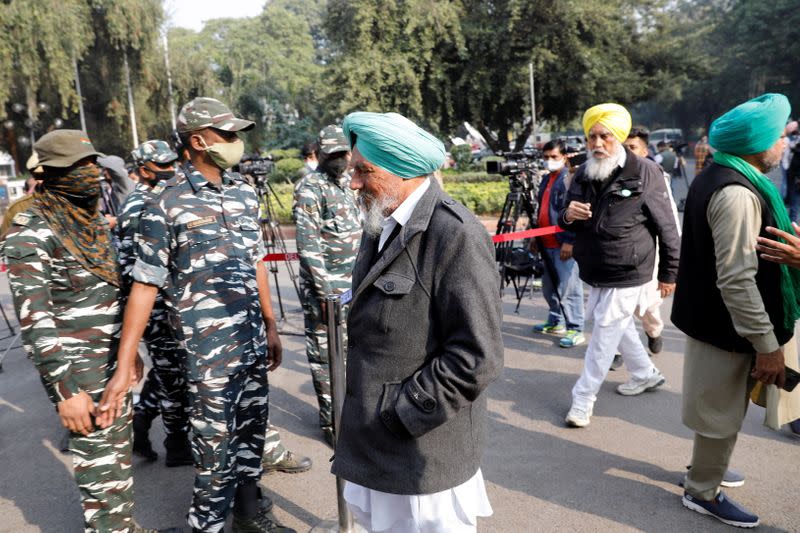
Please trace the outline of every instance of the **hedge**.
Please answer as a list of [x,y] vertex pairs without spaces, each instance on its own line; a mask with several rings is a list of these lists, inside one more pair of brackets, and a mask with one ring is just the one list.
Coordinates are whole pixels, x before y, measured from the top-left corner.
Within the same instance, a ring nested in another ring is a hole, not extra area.
[[[501,212],[506,196],[509,191],[508,183],[504,180],[491,182],[475,183],[445,182],[445,189],[452,197],[460,202],[478,216],[496,216]],[[282,207],[273,199],[274,214],[281,224],[291,224],[291,208],[293,200],[293,185],[286,183],[273,183],[272,187]]]

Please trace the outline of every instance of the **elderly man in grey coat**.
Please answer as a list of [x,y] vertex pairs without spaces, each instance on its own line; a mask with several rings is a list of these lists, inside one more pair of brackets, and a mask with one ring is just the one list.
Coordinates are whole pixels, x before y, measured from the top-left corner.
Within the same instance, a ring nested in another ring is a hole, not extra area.
[[480,468],[486,430],[486,387],[499,376],[503,363],[499,278],[489,235],[473,214],[446,194],[430,176],[444,162],[443,143],[401,115],[357,112],[347,116],[342,127],[353,151],[351,187],[359,192],[365,231],[353,275],[353,293],[348,319],[349,334],[346,389],[341,424],[332,472],[346,480],[345,499],[361,525],[373,532],[475,532],[477,517],[492,515]]

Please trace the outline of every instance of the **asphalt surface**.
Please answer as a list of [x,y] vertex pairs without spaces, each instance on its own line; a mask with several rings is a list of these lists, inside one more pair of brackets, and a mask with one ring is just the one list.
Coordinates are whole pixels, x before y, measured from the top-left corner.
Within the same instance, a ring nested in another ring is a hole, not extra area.
[[[532,333],[531,324],[546,318],[546,309],[539,291],[524,299],[519,314],[514,314],[514,293],[509,287],[504,294],[505,370],[488,391],[490,436],[482,467],[495,515],[479,521],[479,532],[577,531],[637,531],[660,532],[729,530],[727,526],[682,508],[680,482],[691,454],[691,434],[680,422],[683,335],[669,323],[664,333],[664,351],[653,359],[668,381],[660,390],[635,397],[622,397],[613,389],[628,378],[626,371],[611,372],[598,397],[591,425],[584,429],[567,429],[562,421],[570,405],[570,390],[582,367],[585,345],[571,349],[559,349],[556,338]],[[9,352],[0,375],[0,532],[82,532],[81,510],[71,471],[71,459],[57,450],[64,432],[30,362],[18,347]],[[332,451],[323,441],[317,425],[317,407],[301,336],[283,334],[284,364],[271,375],[271,422],[280,429],[285,444],[296,453],[310,456],[315,464],[308,473],[264,475],[262,485],[275,503],[275,515],[285,524],[305,533],[324,520],[336,517],[335,478],[328,472]],[[800,531],[800,439],[762,426],[764,410],[751,405],[734,453],[732,466],[747,475],[745,486],[725,491],[763,518],[760,531]],[[166,468],[161,460],[153,464],[134,458],[136,520],[148,527],[182,526],[191,495],[193,468]],[[298,301],[283,264],[278,277],[288,319],[284,330],[300,332],[303,324]],[[11,306],[4,274],[0,278],[0,299],[9,313]],[[151,434],[163,459],[162,430],[157,422]],[[662,307],[667,318],[671,304],[669,299]],[[1,353],[9,339],[0,342]]]

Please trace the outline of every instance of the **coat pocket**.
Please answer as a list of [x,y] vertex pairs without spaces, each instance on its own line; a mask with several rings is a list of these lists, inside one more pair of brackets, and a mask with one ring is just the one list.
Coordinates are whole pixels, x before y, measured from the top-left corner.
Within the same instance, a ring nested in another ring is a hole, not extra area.
[[390,432],[397,437],[406,438],[410,437],[409,433],[405,428],[397,415],[395,408],[400,393],[402,389],[402,382],[397,381],[383,383],[383,389],[379,404],[379,416],[381,421]]
[[415,279],[400,273],[392,272],[387,272],[380,276],[372,285],[379,290],[378,294],[381,296],[380,315],[379,324],[382,332],[386,333],[391,329],[392,319],[392,314],[401,303],[403,297],[410,293],[415,283]]

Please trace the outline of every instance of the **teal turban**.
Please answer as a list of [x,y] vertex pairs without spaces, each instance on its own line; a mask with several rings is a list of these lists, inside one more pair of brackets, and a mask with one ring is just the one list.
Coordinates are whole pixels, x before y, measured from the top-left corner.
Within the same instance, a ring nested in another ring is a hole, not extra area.
[[762,152],[772,147],[782,135],[791,111],[791,106],[785,95],[773,93],[768,93],[748,101],[730,110],[718,118],[712,123],[709,134],[709,141],[712,147],[720,151],[735,155],[748,155]]
[[408,179],[430,174],[440,168],[445,160],[445,148],[441,141],[400,114],[390,113],[355,112],[346,116],[342,126],[344,133],[350,144],[351,149],[357,147],[363,157],[378,167],[404,179]]

